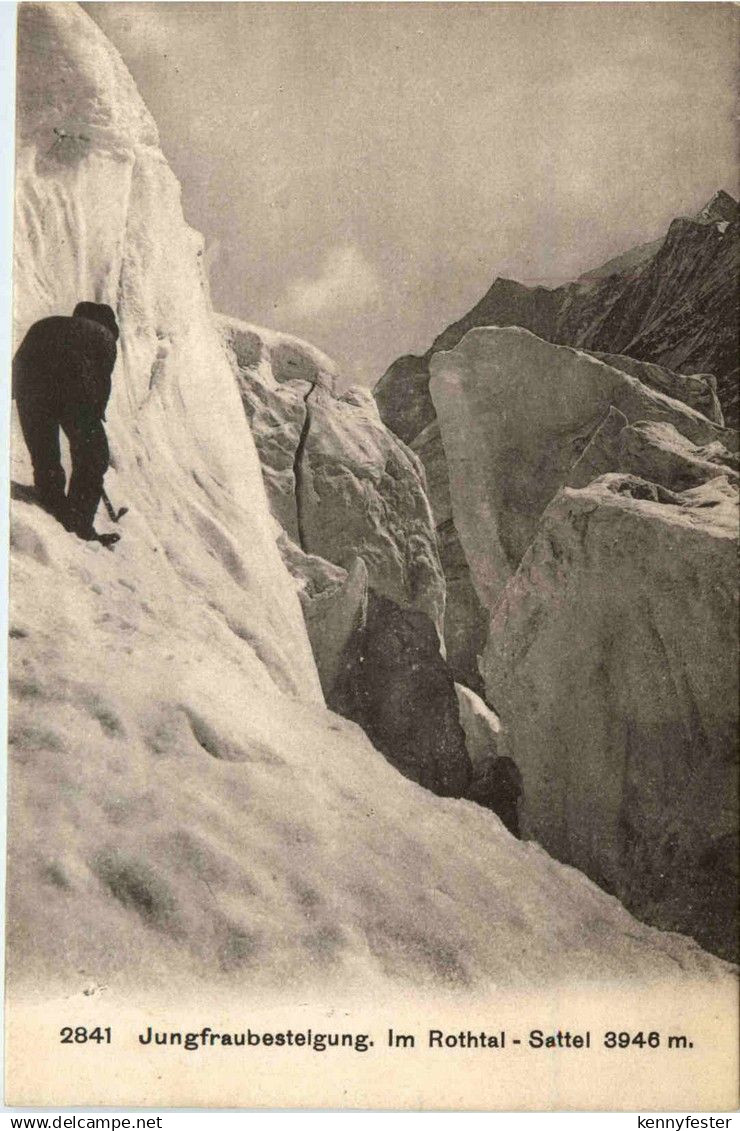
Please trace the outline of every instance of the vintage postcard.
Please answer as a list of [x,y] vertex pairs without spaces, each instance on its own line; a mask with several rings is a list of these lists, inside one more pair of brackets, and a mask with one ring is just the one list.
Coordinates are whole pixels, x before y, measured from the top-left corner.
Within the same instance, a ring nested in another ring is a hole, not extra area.
[[738,10],[730,4],[216,3],[22,3],[18,6],[11,432],[5,1102],[11,1106],[659,1111],[726,1112],[737,1104],[737,180],[735,121]]

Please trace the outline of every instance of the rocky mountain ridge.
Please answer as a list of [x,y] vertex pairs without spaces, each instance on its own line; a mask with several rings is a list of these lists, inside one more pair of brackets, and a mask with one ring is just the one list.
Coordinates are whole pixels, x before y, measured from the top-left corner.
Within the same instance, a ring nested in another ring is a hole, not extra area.
[[737,426],[738,324],[736,287],[740,254],[738,204],[725,192],[716,194],[696,216],[676,218],[663,239],[632,251],[580,277],[578,281],[554,289],[525,287],[506,279],[496,279],[490,290],[472,310],[437,337],[427,355],[453,347],[471,327],[483,325],[521,325],[548,341],[650,361],[682,374],[710,374],[715,377],[721,406],[728,423]]
[[712,375],[716,381],[723,413],[728,423],[737,427],[737,361],[738,317],[736,307],[736,284],[738,269],[738,203],[721,190],[694,216],[675,219],[665,237],[629,251],[581,275],[577,281],[554,288],[528,287],[511,279],[497,278],[484,296],[468,313],[441,332],[424,355],[398,358],[374,387],[381,417],[408,444],[433,417],[423,395],[428,379],[429,359],[436,352],[454,347],[471,327],[490,325],[520,325],[550,342],[649,361],[684,374]]

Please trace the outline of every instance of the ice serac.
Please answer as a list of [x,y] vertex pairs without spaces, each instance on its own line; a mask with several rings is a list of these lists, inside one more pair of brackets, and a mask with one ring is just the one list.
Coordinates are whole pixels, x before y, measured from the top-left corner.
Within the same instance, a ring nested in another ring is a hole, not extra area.
[[500,730],[500,721],[496,713],[489,708],[482,699],[469,688],[463,685],[455,684],[455,689],[460,711],[460,721],[465,733],[468,751],[474,771],[483,770],[490,762],[496,758],[498,737]]
[[502,721],[495,749],[507,767],[506,787],[517,792],[522,831],[561,859],[582,869],[648,922],[689,933],[723,956],[735,955],[731,863],[737,839],[735,554],[737,546],[737,435],[637,378],[584,352],[544,342],[525,329],[475,328],[452,350],[432,357],[430,389],[447,460],[452,513],[480,600],[491,617],[482,669],[487,697]]
[[690,406],[717,424],[737,423],[736,387],[738,326],[736,296],[738,241],[737,205],[728,194],[720,192],[694,217],[677,220],[664,237],[629,251],[572,282],[556,288],[530,287],[499,277],[472,310],[441,332],[424,355],[400,357],[376,384],[374,393],[382,420],[420,456],[426,471],[447,590],[445,638],[448,659],[457,679],[482,692],[477,665],[487,631],[487,618],[472,580],[463,542],[449,506],[449,488],[445,453],[429,390],[430,365],[436,353],[453,350],[470,330],[484,326],[523,326],[545,341],[578,347],[651,388]]
[[444,796],[464,796],[472,778],[451,675],[440,652],[445,593],[423,472],[416,457],[381,422],[371,396],[361,389],[338,394],[334,364],[309,344],[220,315],[217,322],[253,430],[274,515],[285,528],[279,546],[298,589],[327,705],[361,726],[393,766],[413,780]]
[[[107,421],[114,469],[106,480],[111,496],[127,505],[126,537],[116,556],[157,580],[156,592],[207,603],[218,632],[234,643],[256,682],[320,700],[320,689],[297,598],[277,549],[255,449],[230,370],[213,327],[200,264],[201,239],[183,221],[179,186],[158,148],[157,130],[122,62],[97,27],[75,5],[28,5],[19,9],[18,140],[15,269],[15,325],[17,342],[35,319],[54,313],[70,313],[79,299],[107,302],[115,309],[122,333]],[[38,512],[23,506],[25,524],[47,523]]]
[[454,350],[432,356],[430,389],[440,428],[448,469],[453,517],[480,601],[492,613],[510,576],[516,570],[544,509],[564,483],[573,464],[613,406],[631,422],[650,421],[674,426],[695,445],[718,444],[737,446],[736,436],[682,403],[643,385],[641,381],[578,350],[552,345],[524,329],[510,328],[478,328],[470,331]]
[[382,423],[371,395],[360,387],[338,392],[336,367],[329,359],[307,343],[219,315],[217,323],[235,371],[243,403],[261,459],[273,514],[305,553],[322,557],[335,565],[348,570],[357,556],[363,558],[371,587],[403,607],[419,608],[429,616],[441,636],[444,612],[445,589],[422,467],[416,456]]
[[471,581],[469,568],[456,528],[451,505],[447,464],[439,427],[429,391],[428,359],[408,357],[399,360],[379,383],[374,392],[380,415],[389,428],[408,444],[420,460],[426,474],[427,492],[432,511],[440,560],[446,587],[444,638],[447,660],[456,680],[478,691],[483,691],[476,660],[486,642],[487,616]]
[[724,426],[724,419],[716,392],[716,380],[712,374],[694,374],[687,376],[649,362],[640,361],[622,354],[615,354],[594,352],[593,356],[611,366],[636,378],[649,387],[670,397],[681,401],[702,414],[715,423]]
[[547,509],[534,539],[496,609],[483,667],[488,688],[494,688],[502,725],[497,749],[511,758],[524,778],[520,810],[524,831],[559,858],[583,870],[646,922],[691,935],[717,954],[736,957],[737,763],[736,573],[737,495],[722,475],[679,494],[633,475],[607,474],[581,489],[564,488]]
[[307,627],[322,684],[328,704],[333,707],[333,697],[346,652],[353,648],[357,634],[361,632],[366,620],[369,595],[367,571],[363,559],[357,558],[339,586],[325,592],[312,601],[306,601],[304,605]]
[[[21,5],[19,11],[19,156],[16,289],[17,332],[42,315],[70,310],[81,297],[112,302],[123,333],[108,422],[115,462],[107,484],[116,502],[131,506],[115,553],[74,538],[27,500],[30,471],[18,433],[12,436],[13,475],[9,772],[8,969],[12,994],[76,996],[159,989],[235,993],[254,987],[376,992],[392,996],[400,987],[475,987],[658,981],[690,987],[693,979],[724,979],[727,968],[690,941],[645,927],[588,879],[509,835],[494,815],[470,803],[436,797],[396,773],[357,728],[324,708],[292,578],[281,561],[252,440],[233,376],[214,331],[198,261],[198,242],[183,222],[177,185],[156,145],[156,131],[120,59],[89,18],[73,5]],[[322,559],[297,562],[286,555],[314,600],[344,577]]]
[[444,626],[444,636],[447,658],[456,679],[477,691],[483,691],[477,666],[477,656],[481,653],[487,630],[486,614],[471,579],[469,567],[457,528],[450,495],[449,471],[438,420],[435,418],[412,442],[411,446],[423,463],[426,472],[429,498],[433,511],[440,561],[446,581],[446,600]]
[[631,426],[625,416],[612,406],[608,416],[595,432],[591,440],[571,469],[566,481],[568,486],[583,487],[602,474],[617,471],[633,474],[676,491],[682,491],[721,476],[736,484],[738,480],[738,454],[730,451],[718,440],[703,446],[692,444],[671,423],[640,421]]

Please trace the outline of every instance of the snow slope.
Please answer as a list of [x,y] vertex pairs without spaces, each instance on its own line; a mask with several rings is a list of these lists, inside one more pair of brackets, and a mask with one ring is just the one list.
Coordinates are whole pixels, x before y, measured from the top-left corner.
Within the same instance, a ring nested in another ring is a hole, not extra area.
[[8,969],[14,991],[75,993],[99,986],[202,984],[305,986],[314,980],[369,986],[394,980],[458,986],[661,980],[722,977],[727,969],[688,940],[645,927],[579,873],[554,862],[538,846],[513,841],[495,816],[473,804],[438,798],[398,775],[356,727],[325,710],[293,582],[280,559],[257,460],[232,373],[216,336],[199,264],[198,241],[183,221],[177,184],[157,147],[155,129],[117,55],[93,23],[74,6],[20,6],[16,310],[18,334],[40,315],[70,310],[79,298],[108,301],[116,308],[123,332],[108,423],[115,463],[107,485],[116,502],[130,505],[123,540],[114,552],[73,539],[28,500],[29,467],[21,439],[13,435],[12,573],[8,910]]

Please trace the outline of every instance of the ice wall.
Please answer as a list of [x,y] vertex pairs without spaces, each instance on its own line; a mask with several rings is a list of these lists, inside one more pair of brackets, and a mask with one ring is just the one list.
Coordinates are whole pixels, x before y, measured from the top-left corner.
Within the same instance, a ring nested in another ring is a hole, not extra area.
[[106,301],[115,309],[122,332],[107,421],[114,468],[105,481],[114,500],[131,508],[125,522],[126,553],[146,554],[163,590],[182,586],[205,598],[238,635],[256,679],[270,678],[277,686],[308,699],[319,699],[320,690],[295,591],[278,554],[254,445],[231,372],[214,329],[200,261],[202,240],[184,223],[178,183],[159,149],[157,130],[119,56],[91,19],[73,4],[25,5],[19,7],[17,200],[15,258],[15,326],[17,342],[33,320],[55,313],[70,313],[78,300]]

